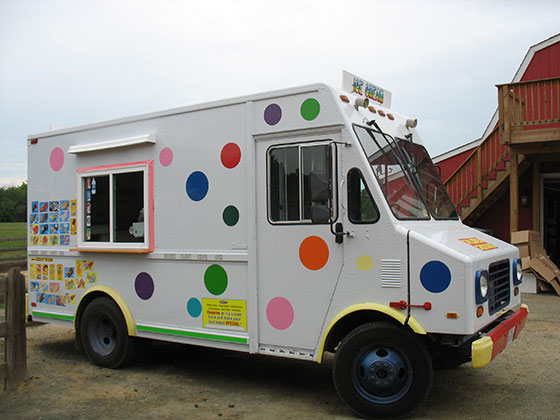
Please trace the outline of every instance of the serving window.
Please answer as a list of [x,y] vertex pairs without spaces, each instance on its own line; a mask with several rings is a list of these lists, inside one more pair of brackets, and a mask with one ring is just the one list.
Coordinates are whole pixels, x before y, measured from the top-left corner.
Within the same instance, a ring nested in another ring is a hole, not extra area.
[[147,251],[153,248],[151,240],[153,227],[151,211],[153,199],[153,193],[151,177],[152,167],[151,161],[130,164],[114,165],[105,167],[89,168],[78,170],[78,192],[79,196],[78,223],[78,248],[83,248],[95,250],[130,250]]

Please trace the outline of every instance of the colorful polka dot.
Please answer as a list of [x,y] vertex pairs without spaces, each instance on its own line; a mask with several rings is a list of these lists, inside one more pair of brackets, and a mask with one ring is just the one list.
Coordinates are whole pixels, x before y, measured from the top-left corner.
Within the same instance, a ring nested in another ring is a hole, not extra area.
[[264,118],[266,123],[271,126],[275,125],[281,120],[282,116],[282,110],[280,106],[276,104],[271,104],[265,109],[264,114]]
[[141,299],[146,300],[150,299],[154,292],[154,282],[152,278],[149,274],[145,272],[141,272],[136,276],[135,283],[135,290],[137,294]]
[[241,159],[241,151],[238,145],[234,143],[228,143],[222,148],[221,155],[221,161],[224,166],[229,169],[235,168],[239,163]]
[[186,191],[188,196],[194,201],[200,201],[205,198],[208,192],[209,188],[209,184],[208,179],[205,174],[199,171],[196,171],[190,174],[186,182]]
[[302,103],[300,111],[303,118],[308,121],[314,120],[319,115],[320,111],[320,105],[317,100],[313,98],[309,98]]
[[191,298],[187,303],[187,311],[190,316],[194,318],[195,318],[199,317],[202,311],[202,307],[201,303],[198,299],[194,298]]
[[366,255],[362,255],[358,257],[357,262],[357,266],[358,270],[363,271],[367,271],[372,269],[373,267],[373,261],[370,256]]
[[225,208],[222,215],[224,223],[228,226],[233,226],[237,224],[239,220],[239,212],[238,210],[235,206],[231,205]]
[[329,257],[329,248],[325,241],[321,238],[317,236],[310,236],[303,240],[299,248],[299,256],[302,263],[305,267],[311,270],[318,270],[325,266]]
[[223,293],[226,289],[228,284],[228,279],[226,271],[219,265],[215,264],[208,267],[205,272],[204,277],[204,282],[207,289],[211,294],[215,295],[219,295]]
[[169,166],[172,163],[173,159],[173,152],[170,148],[166,147],[166,148],[162,149],[160,153],[159,158],[161,165],[165,167]]
[[51,168],[55,171],[59,171],[62,167],[64,163],[64,153],[61,148],[57,147],[52,150],[52,151],[50,155],[50,162]]
[[293,322],[294,318],[294,310],[292,304],[286,299],[282,297],[275,297],[268,303],[266,311],[267,318],[271,326],[279,330],[284,330],[290,327]]
[[420,279],[422,284],[425,289],[433,293],[441,293],[449,287],[451,280],[451,273],[448,267],[443,263],[439,261],[430,261],[424,265],[420,273]]

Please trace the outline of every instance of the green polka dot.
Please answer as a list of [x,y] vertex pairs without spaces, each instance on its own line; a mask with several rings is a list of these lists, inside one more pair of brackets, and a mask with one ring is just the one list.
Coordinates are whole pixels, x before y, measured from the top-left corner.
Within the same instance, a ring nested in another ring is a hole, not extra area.
[[220,265],[215,264],[208,267],[205,272],[204,277],[204,282],[207,289],[211,294],[215,295],[219,295],[223,293],[227,288],[228,280],[227,275],[225,271]]
[[314,120],[319,114],[320,110],[320,105],[317,100],[313,98],[309,98],[302,103],[300,111],[303,118],[308,121]]
[[229,226],[233,226],[236,225],[239,220],[239,212],[238,210],[235,206],[231,205],[225,208],[222,215],[224,223]]

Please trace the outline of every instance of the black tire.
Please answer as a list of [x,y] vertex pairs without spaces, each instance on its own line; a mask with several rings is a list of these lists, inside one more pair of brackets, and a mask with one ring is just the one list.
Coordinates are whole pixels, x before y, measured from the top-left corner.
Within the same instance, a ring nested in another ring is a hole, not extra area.
[[129,361],[134,351],[134,342],[131,336],[129,338],[125,320],[118,306],[109,298],[102,297],[96,299],[89,303],[84,312],[81,320],[80,331],[82,346],[89,360],[93,363],[100,366],[110,368],[116,368],[125,364]]
[[433,371],[431,359],[424,345],[414,335],[403,328],[382,322],[374,322],[357,327],[345,337],[335,354],[333,370],[333,378],[336,390],[344,402],[359,415],[371,419],[401,418],[412,412],[428,394],[433,378]]

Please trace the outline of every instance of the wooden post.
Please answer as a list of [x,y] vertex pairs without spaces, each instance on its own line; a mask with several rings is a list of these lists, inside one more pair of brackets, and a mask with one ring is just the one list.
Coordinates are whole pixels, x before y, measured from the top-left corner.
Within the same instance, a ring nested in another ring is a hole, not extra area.
[[510,148],[510,232],[516,232],[519,228],[519,191],[518,156],[512,148]]
[[482,202],[483,199],[482,194],[482,156],[481,149],[479,146],[476,151],[476,157],[477,161],[476,162],[476,174],[477,190],[477,194],[478,202]]
[[540,232],[540,190],[541,184],[540,175],[540,162],[537,160],[533,161],[532,180],[532,190],[533,226],[533,230]]
[[7,326],[6,345],[6,366],[7,364],[6,387],[6,391],[15,391],[26,375],[26,362],[27,356],[26,352],[25,287],[23,277],[17,268],[13,268],[8,272],[6,311]]
[[[4,389],[5,380],[7,375],[7,367],[5,361],[0,358],[0,391],[3,391]],[[3,295],[5,297],[7,290],[7,277],[0,276],[0,295]],[[0,338],[4,338],[4,349],[6,346],[6,341],[5,337],[7,336],[7,322],[3,321],[5,322],[0,322]],[[4,303],[7,301],[4,299]]]

